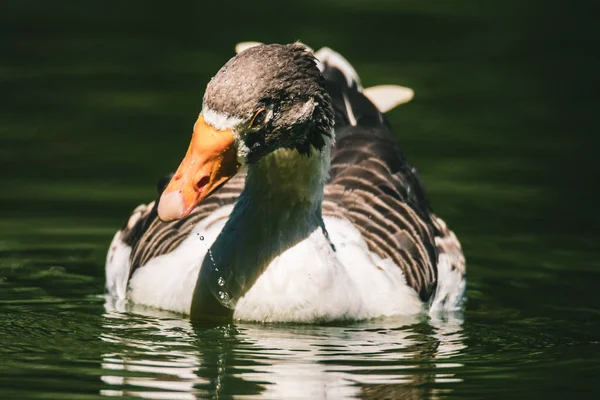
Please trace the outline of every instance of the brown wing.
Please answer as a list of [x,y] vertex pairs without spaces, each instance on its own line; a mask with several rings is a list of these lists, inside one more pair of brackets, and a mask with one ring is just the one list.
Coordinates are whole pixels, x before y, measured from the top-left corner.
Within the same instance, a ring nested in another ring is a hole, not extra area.
[[408,283],[424,301],[432,299],[438,283],[438,258],[441,253],[452,253],[457,260],[456,265],[464,271],[464,258],[457,239],[441,220],[434,216],[425,197],[424,190],[416,171],[405,159],[386,119],[373,103],[362,94],[354,79],[349,79],[344,70],[349,70],[325,63],[323,71],[334,108],[336,121],[336,143],[332,155],[331,177],[325,188],[323,215],[342,217],[350,220],[363,236],[370,250],[383,258],[389,258],[402,269]]
[[391,135],[385,135],[373,128],[355,127],[350,135],[343,136],[338,142],[332,158],[331,178],[325,189],[324,215],[343,217],[351,221],[364,237],[370,249],[383,258],[391,258],[402,270],[409,286],[415,289],[423,300],[428,300],[434,292],[437,284],[437,262],[438,250],[435,243],[436,229],[420,183],[415,171],[403,158],[397,143]]

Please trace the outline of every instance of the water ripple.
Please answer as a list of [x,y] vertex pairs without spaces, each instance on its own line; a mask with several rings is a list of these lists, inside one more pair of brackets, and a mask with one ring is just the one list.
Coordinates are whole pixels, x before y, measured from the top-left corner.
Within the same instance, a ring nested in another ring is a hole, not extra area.
[[451,360],[465,349],[461,316],[424,321],[418,318],[396,318],[349,325],[333,326],[264,325],[244,324],[196,328],[187,321],[167,313],[134,306],[116,305],[108,300],[106,304],[105,331],[99,336],[102,341],[117,345],[120,351],[103,354],[103,381],[107,386],[100,393],[109,396],[132,396],[157,399],[166,398],[191,398],[209,396],[229,396],[235,393],[248,398],[353,398],[415,390],[427,382],[434,385],[455,384],[463,381],[457,374],[464,364]]

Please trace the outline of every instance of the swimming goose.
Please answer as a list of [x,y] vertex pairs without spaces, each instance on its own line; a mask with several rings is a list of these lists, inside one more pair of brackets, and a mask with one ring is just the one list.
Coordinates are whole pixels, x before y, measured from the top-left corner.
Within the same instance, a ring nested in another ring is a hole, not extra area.
[[159,183],[159,200],[137,208],[113,240],[106,261],[107,290],[112,296],[141,304],[190,315],[192,319],[208,316],[224,316],[240,320],[306,322],[365,319],[383,316],[460,309],[465,289],[465,262],[458,239],[430,209],[415,169],[405,159],[387,121],[382,112],[408,99],[406,90],[399,95],[391,86],[364,91],[353,67],[340,55],[325,47],[315,53],[300,43],[285,45],[252,44],[244,48],[218,71],[206,88],[202,110],[194,126],[190,147],[175,174]]

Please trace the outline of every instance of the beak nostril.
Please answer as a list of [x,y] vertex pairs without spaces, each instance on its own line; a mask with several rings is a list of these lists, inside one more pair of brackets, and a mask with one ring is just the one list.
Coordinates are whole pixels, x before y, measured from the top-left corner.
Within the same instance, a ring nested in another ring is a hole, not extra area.
[[210,179],[209,176],[204,176],[198,181],[196,185],[197,189],[201,190],[205,186],[208,184]]

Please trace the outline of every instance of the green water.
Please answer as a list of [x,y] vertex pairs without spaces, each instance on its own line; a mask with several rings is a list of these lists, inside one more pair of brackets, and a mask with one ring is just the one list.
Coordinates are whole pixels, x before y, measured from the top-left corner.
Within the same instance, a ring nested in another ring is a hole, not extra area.
[[[0,398],[96,398],[104,395],[156,398],[442,398],[572,398],[577,395],[593,397],[600,368],[599,220],[594,193],[598,181],[597,154],[598,37],[590,2],[544,1],[316,1],[288,4],[277,2],[125,2],[3,1],[0,16]],[[361,74],[365,86],[388,83],[407,85],[416,91],[415,101],[388,114],[407,156],[419,168],[433,206],[459,236],[468,259],[468,303],[464,313],[437,319],[400,318],[331,326],[262,325],[193,326],[176,315],[106,303],[104,297],[104,259],[111,237],[136,205],[154,199],[156,178],[175,168],[185,151],[208,78],[230,57],[236,41],[290,42],[299,39],[315,47],[327,45],[345,54]]]

